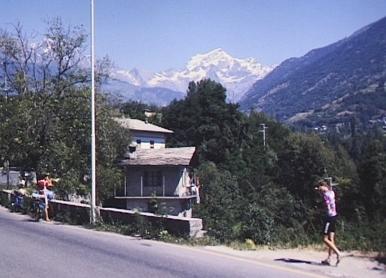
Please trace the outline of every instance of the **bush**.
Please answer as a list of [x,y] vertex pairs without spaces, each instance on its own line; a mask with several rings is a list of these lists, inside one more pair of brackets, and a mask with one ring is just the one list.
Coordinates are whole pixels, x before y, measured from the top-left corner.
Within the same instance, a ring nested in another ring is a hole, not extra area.
[[270,213],[263,208],[256,204],[250,204],[245,210],[244,218],[240,227],[240,234],[241,238],[251,239],[258,244],[270,244],[274,240],[275,236],[275,225],[274,220]]
[[380,255],[385,256],[386,254],[386,238],[385,234],[386,228],[386,221],[378,223],[373,223],[369,221],[365,221],[357,223],[347,222],[347,223],[342,221],[340,225],[338,225],[337,238],[337,243],[339,247],[345,250],[353,250],[374,251],[378,252]]
[[8,198],[8,195],[2,192],[1,191],[0,198],[0,204],[5,207],[9,207],[10,206],[10,202]]

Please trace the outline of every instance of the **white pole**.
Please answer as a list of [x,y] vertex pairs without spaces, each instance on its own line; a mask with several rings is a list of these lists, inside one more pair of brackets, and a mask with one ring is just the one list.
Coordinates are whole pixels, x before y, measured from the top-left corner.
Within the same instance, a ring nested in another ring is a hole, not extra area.
[[91,196],[91,211],[90,215],[91,219],[91,224],[95,224],[96,218],[96,158],[95,151],[96,147],[95,132],[95,52],[94,45],[95,43],[94,38],[95,34],[94,17],[94,0],[91,0],[91,123],[92,127],[91,134],[91,177],[92,181]]
[[263,145],[265,149],[266,143],[266,132],[267,126],[263,123],[264,124],[260,124],[261,129],[258,131],[261,132],[263,133]]
[[125,174],[124,179],[124,196],[127,196],[127,179]]
[[163,174],[162,178],[163,176],[163,182],[162,180],[163,186],[163,196],[165,196],[165,177]]
[[265,148],[266,144],[266,130],[265,132],[266,127],[264,125],[263,127],[263,145]]
[[123,192],[124,196],[127,196],[127,182],[126,171],[125,174],[123,182]]
[[140,191],[141,194],[141,198],[143,195],[143,176],[141,176],[141,189],[140,187],[141,193]]

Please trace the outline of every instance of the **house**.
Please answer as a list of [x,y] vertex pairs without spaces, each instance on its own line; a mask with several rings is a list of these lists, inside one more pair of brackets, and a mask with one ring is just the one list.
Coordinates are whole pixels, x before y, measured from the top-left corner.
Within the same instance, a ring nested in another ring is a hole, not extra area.
[[131,132],[132,140],[131,145],[135,145],[139,148],[150,149],[156,149],[165,148],[166,135],[174,133],[173,131],[151,124],[146,121],[142,121],[137,119],[123,118],[114,118],[114,120],[120,124],[124,128],[128,128]]
[[196,187],[191,170],[196,164],[195,147],[186,147],[184,148],[140,149],[127,153],[125,159],[119,164],[124,168],[125,178],[122,187],[116,189],[115,195],[115,199],[121,200],[126,209],[152,212],[156,211],[163,214],[192,217],[192,204],[197,201],[198,188]]
[[35,171],[21,171],[21,169],[17,167],[10,167],[8,172],[7,169],[3,167],[4,168],[0,168],[0,189],[13,189],[18,188],[21,184],[22,180],[24,180],[24,186],[31,186],[32,184],[36,184],[37,178],[36,180],[36,175]]
[[142,121],[131,119],[115,119],[124,127],[130,129],[133,139],[128,151],[120,162],[120,165],[124,172],[124,180],[122,185],[116,187],[115,191],[114,198],[119,207],[131,210],[136,210],[144,212],[155,212],[163,214],[188,217],[192,217],[192,204],[199,201],[199,195],[197,183],[197,179],[194,175],[192,169],[197,166],[196,147],[169,148],[165,148],[165,140],[167,135],[174,132]]
[[0,188],[17,188],[18,184],[19,186],[20,178],[20,171],[16,170],[9,170],[7,173],[7,170],[3,168],[0,168]]

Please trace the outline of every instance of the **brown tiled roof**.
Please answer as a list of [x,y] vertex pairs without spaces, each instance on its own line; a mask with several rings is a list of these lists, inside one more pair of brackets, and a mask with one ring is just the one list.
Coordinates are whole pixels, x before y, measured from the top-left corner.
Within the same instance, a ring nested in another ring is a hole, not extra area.
[[142,121],[137,119],[125,118],[114,118],[115,121],[119,123],[122,127],[132,130],[149,132],[168,133],[173,133],[173,131]]
[[127,155],[127,159],[121,161],[121,166],[128,165],[151,165],[155,166],[170,165],[182,165],[187,166],[191,163],[193,156],[195,152],[195,147],[183,147],[179,148],[172,148],[150,149],[137,149],[134,156],[133,154]]

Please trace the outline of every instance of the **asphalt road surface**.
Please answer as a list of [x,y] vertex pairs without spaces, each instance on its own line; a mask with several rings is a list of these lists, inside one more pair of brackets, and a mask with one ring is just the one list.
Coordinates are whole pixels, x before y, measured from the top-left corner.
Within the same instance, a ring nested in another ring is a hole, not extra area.
[[77,278],[90,277],[94,278],[147,277],[181,277],[185,278],[194,277],[311,277],[318,277],[315,274],[268,264],[257,261],[215,253],[196,248],[134,238],[111,233],[99,232],[57,223],[33,222],[29,216],[12,213],[0,206],[0,278],[7,278],[21,277],[58,278],[66,277]]

